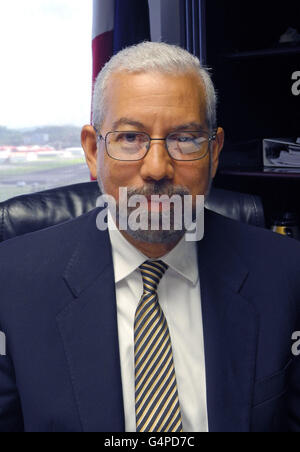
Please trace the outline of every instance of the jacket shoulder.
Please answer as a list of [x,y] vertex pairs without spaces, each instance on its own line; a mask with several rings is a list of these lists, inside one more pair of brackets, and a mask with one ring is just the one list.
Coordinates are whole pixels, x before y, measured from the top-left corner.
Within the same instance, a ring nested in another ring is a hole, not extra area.
[[63,266],[65,265],[77,246],[84,238],[92,228],[96,229],[96,217],[98,209],[94,210],[75,219],[41,230],[8,240],[0,244],[0,281],[8,275],[18,275],[22,277],[27,273],[40,272],[42,268],[55,268],[58,270],[63,270]]
[[234,220],[225,217],[213,212],[206,212],[206,229],[205,233],[217,234],[225,239],[225,237],[230,240],[231,243],[235,243],[241,250],[254,247],[254,251],[258,252],[273,248],[275,252],[283,250],[286,252],[293,252],[295,255],[300,257],[300,242],[296,240],[283,236],[270,230],[250,225]]
[[205,233],[210,237],[210,242],[214,241],[226,243],[240,258],[245,263],[247,267],[255,271],[259,275],[266,275],[267,279],[271,281],[277,275],[285,274],[300,295],[300,281],[299,277],[300,267],[300,242],[296,240],[286,237],[272,231],[242,223],[238,221],[232,220],[215,213],[209,212],[206,216],[206,229]]

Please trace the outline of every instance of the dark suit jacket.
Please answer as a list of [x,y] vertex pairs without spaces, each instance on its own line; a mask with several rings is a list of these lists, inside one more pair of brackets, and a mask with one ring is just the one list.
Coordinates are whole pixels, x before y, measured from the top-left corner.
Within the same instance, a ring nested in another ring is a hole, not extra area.
[[[3,243],[0,247],[0,329],[7,335],[7,357],[0,357],[0,431],[93,431],[116,432],[124,431],[124,416],[118,340],[115,290],[111,248],[108,233],[96,230],[96,210],[73,221]],[[295,241],[206,212],[205,239],[199,243],[199,264],[205,343],[209,429],[213,431],[245,432],[252,431],[300,431],[300,358],[292,355],[292,333],[300,330],[299,316],[300,306],[300,245]]]

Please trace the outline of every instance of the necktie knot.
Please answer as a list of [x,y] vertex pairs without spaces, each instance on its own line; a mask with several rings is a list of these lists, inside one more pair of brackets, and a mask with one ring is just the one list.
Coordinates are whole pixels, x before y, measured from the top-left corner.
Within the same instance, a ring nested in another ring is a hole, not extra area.
[[139,267],[142,275],[144,288],[144,293],[154,293],[157,291],[158,285],[164,274],[168,268],[167,264],[159,260],[155,261],[147,261]]

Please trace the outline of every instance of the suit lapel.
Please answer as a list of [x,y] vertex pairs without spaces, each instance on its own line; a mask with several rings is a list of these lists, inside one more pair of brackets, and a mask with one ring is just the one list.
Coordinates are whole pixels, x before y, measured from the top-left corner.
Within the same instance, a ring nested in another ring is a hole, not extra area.
[[[108,233],[99,232],[96,227],[97,210],[85,217],[84,226],[79,236],[78,245],[71,258],[64,274],[65,281],[75,299],[56,317],[63,342],[82,425],[83,431],[123,432],[125,427],[119,349],[115,287],[111,249]],[[255,372],[258,320],[252,305],[240,294],[248,275],[248,270],[228,242],[228,235],[222,228],[226,225],[221,217],[206,212],[206,236],[199,244],[199,263],[205,347],[208,414],[210,431],[249,431]]]
[[70,260],[64,276],[65,281],[75,298],[57,318],[58,325],[64,346],[82,425],[84,431],[93,432],[125,431],[121,374],[120,366],[115,288],[112,259],[108,232],[99,232],[96,227],[96,211],[87,216],[78,246]]
[[223,432],[221,431],[244,432],[250,430],[251,405],[254,386],[258,324],[256,314],[251,304],[244,299],[240,292],[248,276],[248,270],[228,242],[228,236],[224,230],[225,222],[219,217],[207,212],[206,217],[206,230],[205,237],[199,245],[199,267],[201,287],[206,365],[208,414],[210,431]]

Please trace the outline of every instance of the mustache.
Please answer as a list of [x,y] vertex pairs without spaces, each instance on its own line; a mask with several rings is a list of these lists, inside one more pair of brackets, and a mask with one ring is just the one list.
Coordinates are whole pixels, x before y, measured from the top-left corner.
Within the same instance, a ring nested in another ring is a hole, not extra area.
[[128,197],[132,196],[139,195],[147,197],[151,197],[153,195],[157,195],[161,196],[166,195],[169,197],[176,195],[183,197],[189,195],[190,195],[190,191],[186,187],[178,185],[173,185],[167,182],[154,182],[152,183],[146,183],[143,187],[139,188],[132,187],[127,189]]

